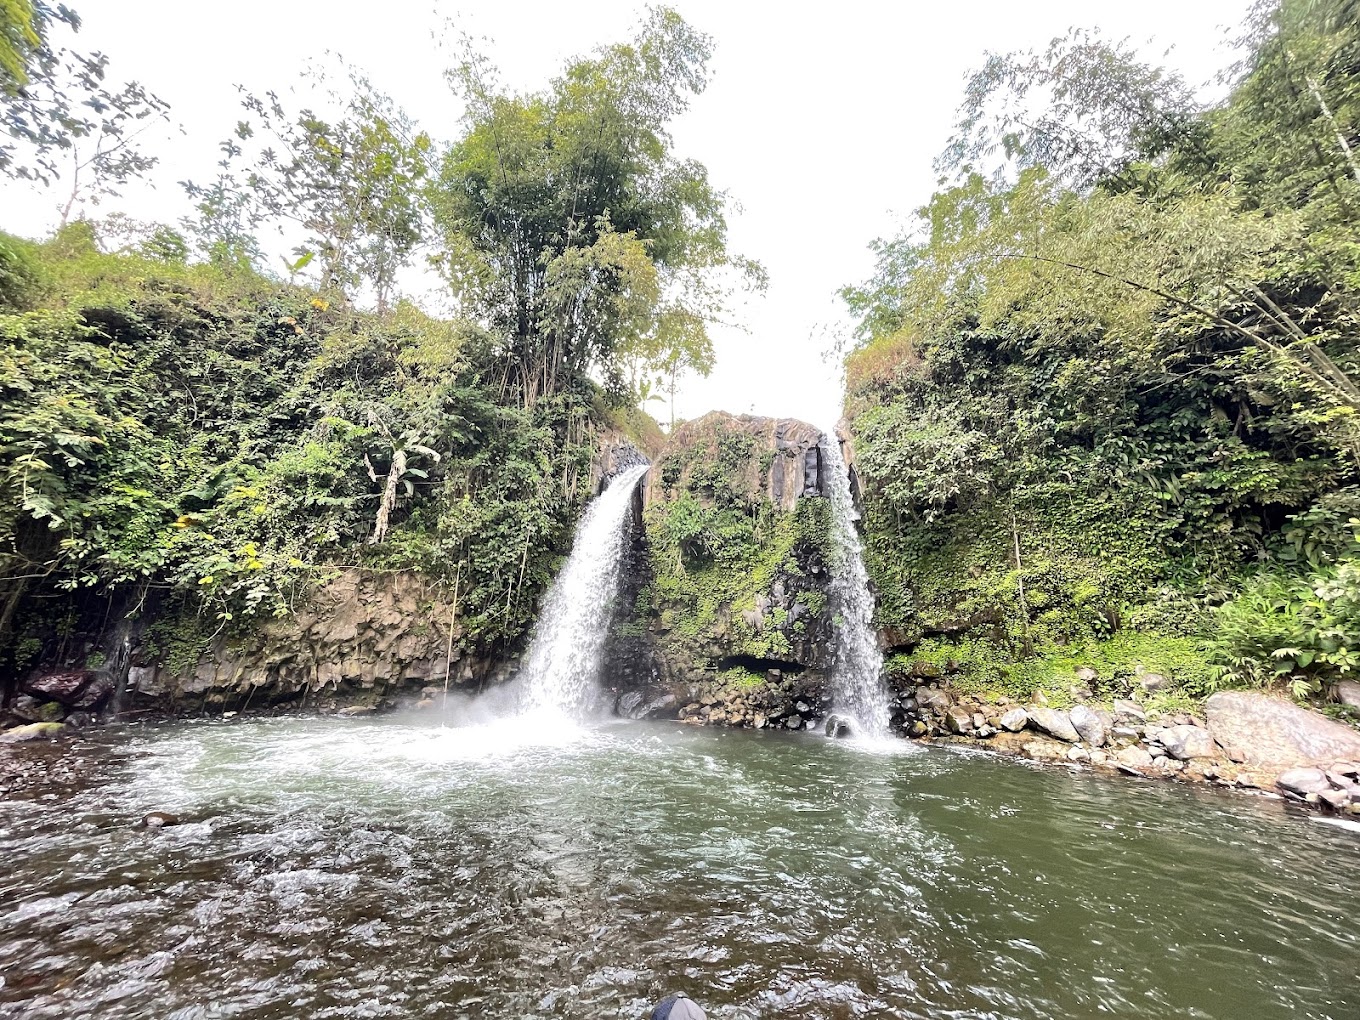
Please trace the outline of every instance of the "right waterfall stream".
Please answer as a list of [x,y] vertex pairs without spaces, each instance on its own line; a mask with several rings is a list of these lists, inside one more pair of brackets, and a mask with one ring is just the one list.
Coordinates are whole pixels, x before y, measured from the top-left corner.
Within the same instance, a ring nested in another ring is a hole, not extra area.
[[853,501],[848,470],[833,432],[826,432],[820,445],[823,461],[823,488],[831,503],[833,558],[831,566],[831,596],[836,619],[832,673],[833,712],[851,719],[854,736],[872,740],[889,738],[891,713],[882,675],[883,660],[873,623],[874,606],[856,523],[859,516]]

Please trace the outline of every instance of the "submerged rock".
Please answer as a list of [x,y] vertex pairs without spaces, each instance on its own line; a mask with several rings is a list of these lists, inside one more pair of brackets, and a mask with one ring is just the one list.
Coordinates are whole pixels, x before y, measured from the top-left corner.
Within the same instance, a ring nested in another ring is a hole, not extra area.
[[66,726],[60,722],[34,722],[9,729],[0,734],[0,741],[12,743],[55,738],[66,732]]
[[1360,732],[1295,704],[1263,694],[1250,692],[1221,692],[1210,697],[1205,706],[1208,730],[1233,760],[1260,767],[1284,769],[1308,765],[1330,765],[1335,762],[1360,759]]
[[139,829],[155,829],[180,824],[180,818],[172,813],[161,811],[153,811],[144,815],[133,827]]
[[1060,740],[1070,743],[1077,743],[1080,739],[1080,735],[1074,727],[1067,713],[1049,708],[1037,707],[1028,709],[1028,717],[1035,727]]
[[835,738],[847,738],[853,736],[853,730],[850,720],[837,715],[832,715],[825,722],[825,732],[827,736]]

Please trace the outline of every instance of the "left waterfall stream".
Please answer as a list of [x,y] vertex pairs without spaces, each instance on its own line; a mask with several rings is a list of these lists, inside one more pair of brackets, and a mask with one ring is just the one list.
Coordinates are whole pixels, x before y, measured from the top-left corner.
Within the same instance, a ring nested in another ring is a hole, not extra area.
[[589,504],[577,527],[569,559],[546,595],[525,662],[521,706],[527,713],[578,718],[591,708],[605,643],[620,587],[634,489],[649,467],[644,464],[625,469]]

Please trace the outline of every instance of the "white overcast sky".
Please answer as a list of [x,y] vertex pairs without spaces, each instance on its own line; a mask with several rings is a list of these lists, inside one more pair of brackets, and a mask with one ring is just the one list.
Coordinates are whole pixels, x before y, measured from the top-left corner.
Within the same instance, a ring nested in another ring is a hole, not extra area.
[[[986,0],[754,4],[738,0],[675,0],[672,7],[716,40],[711,86],[673,131],[679,152],[707,163],[712,179],[742,205],[730,220],[732,249],[762,261],[771,275],[769,291],[738,309],[745,330],[717,330],[718,365],[710,378],[685,381],[676,412],[689,418],[713,409],[799,417],[824,426],[836,421],[840,399],[839,367],[821,356],[832,340],[850,329],[835,290],[866,277],[873,266],[868,242],[894,231],[933,189],[932,160],[948,136],[966,73],[980,65],[984,52],[1041,46],[1070,26],[1097,27],[1145,46],[1196,83],[1209,80],[1230,58],[1223,39],[1244,17],[1249,0],[1148,0],[1111,2]],[[176,180],[211,177],[217,144],[238,120],[236,83],[258,91],[293,87],[308,60],[333,50],[360,67],[438,139],[454,137],[462,110],[440,78],[445,61],[432,38],[449,17],[475,36],[490,36],[489,52],[510,87],[530,90],[544,84],[569,56],[630,36],[643,4],[619,0],[578,0],[574,3],[404,0],[359,3],[246,0],[214,5],[197,0],[72,0],[86,22],[78,45],[108,52],[116,76],[139,78],[169,102],[184,133],[158,141],[157,189],[137,189],[97,213],[120,207],[140,218],[172,222],[187,210]],[[0,187],[0,227],[31,236],[45,234],[55,220],[56,195]]]

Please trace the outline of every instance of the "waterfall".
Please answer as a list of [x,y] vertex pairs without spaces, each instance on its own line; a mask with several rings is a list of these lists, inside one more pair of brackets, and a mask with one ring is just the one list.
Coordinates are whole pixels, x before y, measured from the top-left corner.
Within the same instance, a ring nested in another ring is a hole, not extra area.
[[549,589],[536,624],[524,672],[525,682],[523,705],[527,710],[578,717],[589,707],[619,586],[627,537],[627,523],[635,487],[648,468],[646,464],[626,468],[590,503],[577,526],[573,547],[565,567]]
[[882,658],[873,624],[874,604],[862,555],[862,547],[856,527],[858,516],[851,493],[849,475],[834,434],[828,432],[820,445],[823,459],[823,489],[831,501],[833,557],[831,583],[832,605],[836,612],[836,633],[832,670],[833,711],[852,718],[856,734],[869,739],[888,737],[891,712],[882,679]]

